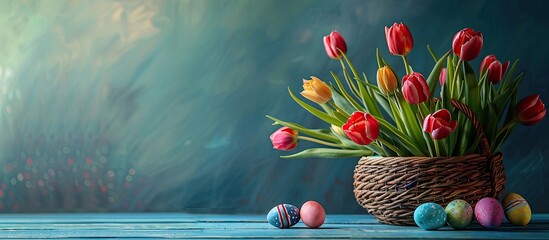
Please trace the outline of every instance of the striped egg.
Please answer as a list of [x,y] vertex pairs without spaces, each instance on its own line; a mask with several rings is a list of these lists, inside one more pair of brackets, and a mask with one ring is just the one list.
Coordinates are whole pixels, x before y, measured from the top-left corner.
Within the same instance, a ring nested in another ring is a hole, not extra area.
[[514,225],[523,226],[528,224],[531,218],[531,210],[529,205],[526,201],[521,195],[514,193],[510,193],[505,196],[502,202],[504,209],[505,215],[509,222]]
[[288,204],[279,204],[270,210],[267,216],[267,221],[272,225],[279,228],[288,228],[294,225],[300,221],[300,210],[296,207],[292,205]]

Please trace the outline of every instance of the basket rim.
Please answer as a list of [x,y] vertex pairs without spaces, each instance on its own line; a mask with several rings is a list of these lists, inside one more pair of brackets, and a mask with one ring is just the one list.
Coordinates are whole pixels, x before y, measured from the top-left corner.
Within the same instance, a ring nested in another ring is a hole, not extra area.
[[[398,160],[404,160],[413,158],[414,159],[440,159],[461,158],[465,158],[476,157],[489,158],[479,153],[473,153],[475,154],[470,154],[459,156],[438,156],[434,157],[426,156],[408,156],[404,157],[398,156],[364,156],[360,157],[361,161],[363,159],[377,159],[388,158]],[[493,154],[496,155],[501,154],[500,152]]]

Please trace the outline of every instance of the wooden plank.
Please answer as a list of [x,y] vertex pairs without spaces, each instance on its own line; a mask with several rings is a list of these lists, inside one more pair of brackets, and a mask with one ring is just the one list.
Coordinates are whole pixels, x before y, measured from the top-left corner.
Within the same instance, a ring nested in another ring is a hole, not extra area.
[[547,239],[549,235],[549,215],[534,215],[530,225],[523,227],[513,226],[507,223],[493,231],[486,230],[477,224],[473,225],[465,231],[455,231],[448,226],[436,231],[425,231],[415,227],[392,226],[378,223],[374,218],[368,215],[329,215],[325,225],[320,229],[308,229],[302,222],[290,229],[278,229],[269,225],[262,215],[199,215],[168,213],[153,214],[144,214],[6,214],[0,215],[0,239],[41,238],[51,239],[62,238],[107,238],[238,238],[242,239],[253,238],[317,239],[370,238],[393,239],[411,238],[432,239],[446,238],[475,239],[520,239],[524,238],[533,239]]

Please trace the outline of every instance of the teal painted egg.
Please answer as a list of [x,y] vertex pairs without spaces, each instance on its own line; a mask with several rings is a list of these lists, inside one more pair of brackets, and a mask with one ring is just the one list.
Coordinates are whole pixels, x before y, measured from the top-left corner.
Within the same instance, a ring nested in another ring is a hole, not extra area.
[[521,195],[514,193],[510,193],[505,196],[502,202],[504,209],[505,215],[511,224],[521,226],[527,225],[530,221],[531,217],[531,211],[530,207],[528,203]]
[[438,204],[434,203],[424,203],[417,207],[414,213],[414,220],[417,225],[421,228],[427,230],[435,230],[441,227],[445,224],[447,216],[444,208]]
[[300,210],[296,207],[292,205],[288,204],[279,204],[271,209],[267,215],[267,221],[273,226],[280,228],[289,228],[291,227],[300,221]]
[[493,198],[487,197],[480,200],[477,203],[474,209],[475,217],[479,224],[486,228],[490,228],[489,229],[498,227],[502,224],[504,212],[503,213],[503,208],[499,201]]
[[459,200],[454,200],[448,204],[445,210],[447,217],[446,221],[448,225],[457,230],[467,228],[471,224],[473,217],[473,209],[470,204],[463,200],[457,199]]

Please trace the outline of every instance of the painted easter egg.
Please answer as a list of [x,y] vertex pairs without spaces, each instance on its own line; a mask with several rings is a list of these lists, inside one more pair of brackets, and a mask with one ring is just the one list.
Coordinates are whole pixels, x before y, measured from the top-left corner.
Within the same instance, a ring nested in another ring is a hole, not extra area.
[[458,199],[452,201],[446,206],[445,211],[447,215],[446,221],[448,225],[457,230],[460,229],[464,229],[468,227],[471,223],[473,218],[473,209],[470,204],[463,200]]
[[521,195],[514,193],[510,193],[505,196],[502,202],[504,209],[505,216],[506,216],[510,223],[514,225],[523,226],[528,224],[531,218],[531,209],[529,205],[525,199]]
[[321,204],[315,201],[307,201],[307,202],[303,204],[300,210],[300,217],[303,223],[310,228],[318,228],[324,223],[325,219],[326,216],[325,211]]
[[503,213],[503,208],[499,201],[493,198],[486,197],[480,200],[476,205],[474,209],[475,217],[479,224],[486,228],[494,228],[498,227],[502,224],[504,212]]
[[299,222],[300,218],[300,212],[298,208],[292,205],[288,204],[279,204],[271,209],[267,215],[267,221],[272,225],[279,228],[288,228],[294,225]]
[[431,203],[425,203],[418,206],[414,212],[414,220],[417,225],[421,228],[427,230],[435,230],[441,227],[445,224],[447,216],[444,208],[438,204],[429,202]]

